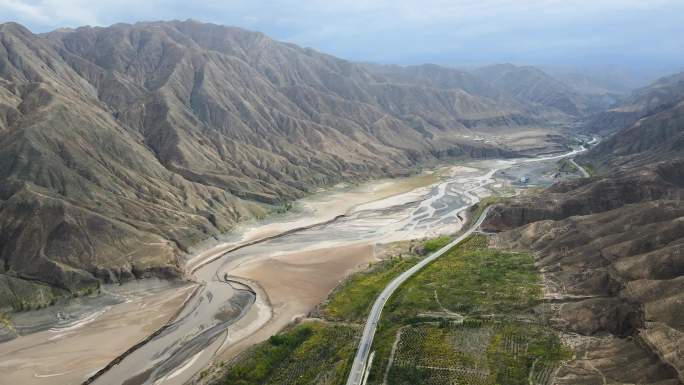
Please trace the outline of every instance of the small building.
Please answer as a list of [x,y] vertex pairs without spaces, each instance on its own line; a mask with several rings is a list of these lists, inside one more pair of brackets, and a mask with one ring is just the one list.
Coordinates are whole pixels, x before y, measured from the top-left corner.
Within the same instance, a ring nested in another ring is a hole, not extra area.
[[521,176],[523,177],[520,177],[519,182],[522,183],[528,183],[529,181],[529,177],[525,176]]

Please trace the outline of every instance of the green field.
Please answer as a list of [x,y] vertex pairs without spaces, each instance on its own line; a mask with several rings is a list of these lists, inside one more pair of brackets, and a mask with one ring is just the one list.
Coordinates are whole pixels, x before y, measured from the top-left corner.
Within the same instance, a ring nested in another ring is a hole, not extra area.
[[388,374],[388,383],[395,385],[423,384],[427,385],[450,384],[538,384],[548,384],[553,370],[560,360],[566,357],[567,353],[561,346],[558,337],[549,329],[539,325],[509,322],[488,321],[480,322],[425,324],[410,325],[402,330],[393,362]]
[[418,262],[421,258],[413,254],[407,257],[394,258],[375,265],[367,271],[358,273],[348,279],[333,292],[325,303],[319,308],[317,316],[328,320],[354,322],[363,322],[376,298],[383,289],[392,279]]
[[453,237],[446,236],[442,236],[426,241],[424,245],[424,253],[431,253],[440,249],[450,243]]
[[[487,248],[487,236],[478,235],[471,237],[406,282],[392,297],[385,308],[374,342],[375,357],[369,378],[369,385],[382,383],[386,375],[389,384],[408,384],[412,383],[431,384],[517,384],[537,375],[537,371],[530,374],[533,363],[541,368],[554,367],[563,353],[555,333],[549,328],[540,324],[531,309],[541,301],[541,279],[534,266],[533,258],[530,254],[506,252]],[[394,362],[389,366],[391,351],[396,341],[397,345]],[[529,349],[523,355],[518,346],[525,346]],[[464,324],[459,323],[464,316]]]
[[417,274],[399,288],[387,305],[384,320],[392,322],[416,318],[420,313],[448,311],[470,316],[518,312],[523,311],[538,303],[541,293],[540,278],[535,268],[533,259],[529,254],[504,252],[487,248],[487,236],[478,235],[471,237]]
[[236,362],[223,374],[221,379],[211,382],[214,384],[243,385],[271,384],[275,385],[302,384],[344,384],[361,330],[361,326],[343,325],[333,325],[317,322],[305,322],[282,332],[270,338],[267,342],[257,345],[240,356]]

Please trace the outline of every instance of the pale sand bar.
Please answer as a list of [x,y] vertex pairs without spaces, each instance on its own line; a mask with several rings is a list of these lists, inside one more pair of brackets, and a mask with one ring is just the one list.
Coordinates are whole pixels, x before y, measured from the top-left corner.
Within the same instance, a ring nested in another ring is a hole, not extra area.
[[101,315],[89,323],[65,330],[48,330],[19,337],[13,340],[0,344],[0,384],[43,384],[47,385],[68,384],[79,384],[131,347],[164,325],[174,316],[195,285],[188,285],[182,288],[177,288],[110,307]]

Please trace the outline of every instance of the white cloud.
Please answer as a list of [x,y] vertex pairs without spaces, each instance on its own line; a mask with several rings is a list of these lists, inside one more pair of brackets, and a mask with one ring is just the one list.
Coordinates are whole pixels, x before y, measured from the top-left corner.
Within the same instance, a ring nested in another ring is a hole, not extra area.
[[[108,22],[107,15],[131,13],[141,8],[141,1],[121,0],[18,0],[0,0],[0,10],[12,20],[27,23],[39,30],[44,30],[57,27],[71,27],[85,25],[102,25]],[[149,14],[144,14],[140,16],[149,16]]]
[[535,60],[545,55],[549,58],[581,57],[605,50],[602,54],[628,55],[649,50],[682,58],[684,48],[677,38],[684,33],[684,1],[679,0],[296,0],[5,0],[0,0],[0,12],[5,20],[17,21],[40,33],[63,26],[96,25],[152,20],[189,18],[256,29],[278,38],[357,60],[395,61],[472,59],[477,60]]
[[26,19],[41,23],[48,23],[50,19],[47,14],[44,13],[45,10],[41,7],[30,4],[25,1],[17,0],[0,0],[0,9],[4,10],[8,16],[12,15],[15,19]]

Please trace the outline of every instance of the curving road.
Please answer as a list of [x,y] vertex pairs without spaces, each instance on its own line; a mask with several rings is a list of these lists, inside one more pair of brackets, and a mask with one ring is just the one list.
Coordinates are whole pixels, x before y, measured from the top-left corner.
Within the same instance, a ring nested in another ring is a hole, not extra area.
[[[441,256],[468,237],[479,228],[489,211],[489,207],[487,207],[478,219],[476,223],[460,236],[450,243],[431,255],[400,275],[388,284],[374,303],[365,325],[359,345],[346,385],[363,385],[367,367],[366,365],[380,316],[385,304],[398,287],[402,284],[409,278],[428,264]],[[572,157],[587,150],[584,146],[563,154],[519,160],[512,162],[507,165],[492,169],[485,177],[486,179],[491,178],[496,171],[510,166],[515,163],[527,163],[545,161],[571,157],[570,161],[580,170],[585,177],[589,176],[588,172],[582,167],[575,163]],[[594,136],[588,144],[592,145],[598,142],[598,138]],[[479,201],[477,197],[471,195],[472,203]],[[462,192],[468,196],[472,189]]]
[[578,168],[581,173],[582,173],[583,177],[587,178],[591,176],[590,175],[586,170],[586,169],[575,162],[574,158],[571,158],[570,161],[576,168]]
[[366,368],[366,364],[383,307],[391,296],[401,284],[428,264],[440,257],[469,236],[480,227],[489,211],[489,207],[487,207],[478,219],[477,222],[461,235],[450,243],[424,259],[414,266],[397,277],[388,284],[376,300],[367,319],[355,358],[347,381],[347,385],[362,385]]

